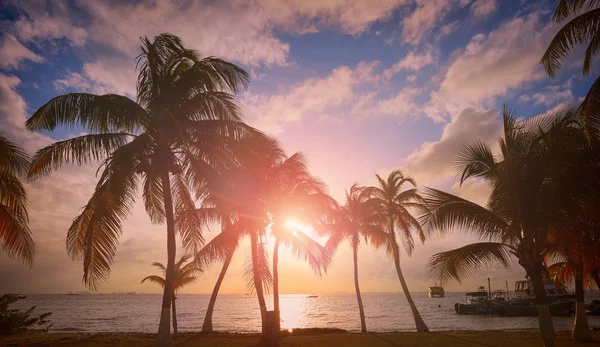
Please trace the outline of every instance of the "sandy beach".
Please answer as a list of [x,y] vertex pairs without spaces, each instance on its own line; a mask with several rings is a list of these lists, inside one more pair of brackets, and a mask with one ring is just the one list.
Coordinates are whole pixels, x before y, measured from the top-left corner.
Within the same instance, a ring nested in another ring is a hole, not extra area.
[[[405,332],[397,333],[370,333],[362,334],[341,332],[337,333],[321,333],[311,332],[293,333],[287,336],[283,336],[280,342],[280,346],[309,346],[314,347],[337,346],[346,346],[385,347],[394,346],[411,347],[436,346],[479,347],[489,346],[494,347],[510,347],[541,346],[541,340],[538,332],[503,332],[499,331],[477,332],[467,331],[455,332],[414,333]],[[15,335],[0,337],[0,345],[7,346],[139,346],[154,346],[156,334],[59,334],[23,333]],[[236,334],[216,333],[212,334],[190,333],[185,333],[179,335],[174,341],[175,345],[188,347],[199,346],[256,346],[260,338],[259,334]],[[566,347],[573,346],[593,346],[600,345],[600,331],[593,331],[595,342],[589,343],[584,343],[571,340],[569,331],[557,332],[556,346]]]

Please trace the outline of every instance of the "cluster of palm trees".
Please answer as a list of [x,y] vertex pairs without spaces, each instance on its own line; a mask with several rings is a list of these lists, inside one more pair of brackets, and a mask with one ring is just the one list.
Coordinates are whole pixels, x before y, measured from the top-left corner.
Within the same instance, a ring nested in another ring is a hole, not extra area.
[[[0,238],[7,255],[31,265],[35,254],[28,222],[25,191],[19,178],[37,179],[67,164],[86,165],[101,159],[99,180],[92,196],[67,232],[67,251],[74,258],[83,258],[84,283],[94,290],[108,277],[124,221],[131,211],[139,186],[147,214],[153,223],[167,225],[167,264],[154,263],[165,275],[144,278],[164,287],[157,343],[162,346],[172,346],[170,330],[171,308],[175,332],[175,292],[208,267],[222,261],[222,267],[209,302],[202,331],[212,331],[212,315],[219,290],[236,251],[246,237],[250,242],[245,274],[249,288],[257,294],[265,334],[267,311],[265,291],[273,290],[275,312],[279,311],[278,251],[282,244],[319,274],[326,273],[338,244],[347,239],[353,251],[354,279],[362,332],[367,331],[358,278],[358,250],[361,242],[385,249],[391,258],[420,333],[429,331],[413,301],[400,266],[401,246],[410,257],[417,236],[422,243],[429,235],[459,230],[475,234],[483,241],[433,255],[429,265],[432,277],[442,281],[459,280],[492,263],[508,266],[512,257],[523,267],[533,286],[542,336],[547,347],[554,345],[554,332],[543,281],[575,282],[577,309],[573,338],[590,339],[583,303],[585,285],[600,285],[599,183],[600,79],[595,81],[581,105],[563,114],[521,120],[506,107],[503,112],[504,133],[496,152],[480,140],[466,143],[456,156],[460,182],[473,179],[487,181],[493,190],[485,207],[437,189],[416,187],[414,180],[396,169],[386,179],[376,175],[377,183],[372,187],[353,185],[346,193],[346,201],[341,205],[328,195],[325,184],[310,174],[301,152],[287,156],[274,139],[243,123],[236,96],[250,82],[248,72],[233,64],[214,57],[200,58],[174,35],[162,33],[153,40],[142,38],[136,101],[116,94],[101,95],[74,93],[58,96],[46,103],[27,120],[26,127],[33,131],[54,131],[58,126],[81,127],[85,135],[57,142],[40,150],[32,158],[0,133]],[[575,17],[558,32],[541,62],[552,77],[574,45],[589,42],[584,63],[584,74],[591,72],[591,59],[597,54],[600,32],[596,24],[600,18],[599,0],[559,0],[554,18],[558,22]],[[221,232],[206,244],[202,232],[211,224],[220,224]],[[300,225],[305,225],[329,239],[324,246],[310,237]],[[187,255],[175,263],[177,234]]]

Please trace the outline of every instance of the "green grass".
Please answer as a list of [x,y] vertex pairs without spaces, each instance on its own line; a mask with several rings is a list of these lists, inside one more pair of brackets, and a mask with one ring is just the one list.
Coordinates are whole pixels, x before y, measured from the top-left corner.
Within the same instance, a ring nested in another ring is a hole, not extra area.
[[[280,347],[296,347],[305,346],[314,347],[343,346],[388,347],[392,346],[413,347],[455,346],[466,347],[481,347],[485,346],[498,347],[542,346],[539,332],[502,332],[498,331],[488,332],[479,331],[477,332],[448,332],[416,333],[409,332],[393,333],[369,333],[365,334],[345,333],[312,333],[292,334],[281,338]],[[15,335],[0,336],[0,345],[5,346],[144,346],[153,346],[155,334],[127,333],[79,334],[60,334],[23,333]],[[175,341],[175,345],[182,347],[207,346],[240,346],[248,347],[257,345],[260,339],[258,335],[243,335],[219,333],[212,334],[190,333],[182,333]],[[564,347],[577,346],[600,346],[600,332],[595,331],[594,336],[596,342],[586,343],[571,341],[569,332],[558,332],[556,346]]]

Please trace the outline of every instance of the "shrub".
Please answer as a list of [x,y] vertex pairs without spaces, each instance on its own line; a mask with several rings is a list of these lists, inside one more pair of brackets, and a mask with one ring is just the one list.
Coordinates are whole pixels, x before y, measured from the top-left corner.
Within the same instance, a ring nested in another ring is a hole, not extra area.
[[25,311],[17,309],[9,309],[10,305],[19,300],[25,299],[26,295],[10,294],[6,294],[1,296],[0,297],[0,334],[7,334],[27,329],[31,327],[35,327],[43,329],[47,331],[51,325],[47,319],[47,317],[51,315],[51,312],[44,313],[38,316],[31,316],[36,306],[34,306]]

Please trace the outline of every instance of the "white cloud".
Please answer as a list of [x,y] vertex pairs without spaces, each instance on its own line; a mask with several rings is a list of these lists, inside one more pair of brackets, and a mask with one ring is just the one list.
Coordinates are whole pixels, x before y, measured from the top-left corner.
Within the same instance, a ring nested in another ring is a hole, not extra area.
[[416,0],[416,8],[406,17],[402,21],[402,34],[404,42],[416,45],[420,43],[426,37],[443,21],[447,14],[456,8],[466,5],[469,1],[445,0]]
[[500,113],[496,110],[480,110],[472,108],[466,108],[457,113],[445,127],[439,141],[426,142],[403,160],[402,165],[406,174],[417,177],[420,185],[438,185],[450,182],[454,177],[453,167],[457,152],[464,143],[476,137],[485,142],[491,144],[501,136],[502,125],[498,117]]
[[475,16],[480,17],[484,17],[496,11],[498,6],[497,1],[498,0],[476,0],[471,6],[471,11]]
[[28,60],[39,63],[43,61],[43,57],[36,54],[23,45],[13,36],[9,34],[3,34],[4,38],[0,46],[0,67],[7,69],[18,69],[21,65],[23,61]]
[[435,59],[432,52],[432,49],[428,49],[427,51],[421,54],[411,51],[402,59],[398,61],[390,68],[385,70],[384,74],[388,79],[392,77],[398,73],[404,70],[414,71],[418,71],[423,68],[434,63]]
[[546,77],[540,65],[539,61],[548,41],[556,29],[553,25],[544,25],[541,21],[539,15],[534,13],[524,18],[514,18],[504,23],[497,29],[487,34],[478,34],[474,36],[466,47],[453,53],[454,58],[445,69],[439,89],[431,93],[430,100],[425,108],[430,116],[436,118],[455,113],[468,106],[487,106],[497,97],[511,90]]
[[439,31],[440,36],[445,36],[449,35],[453,32],[457,30],[460,26],[460,22],[458,21],[455,21],[451,22],[442,26]]
[[53,83],[55,90],[63,92],[68,89],[74,89],[78,91],[86,91],[90,90],[91,86],[88,80],[84,78],[81,74],[72,72],[68,72],[64,79],[56,79]]
[[525,94],[520,97],[519,100],[524,101],[533,101],[534,105],[543,105],[547,107],[551,107],[563,103],[567,103],[572,102],[575,98],[570,87],[571,86],[567,86],[551,85],[544,88],[538,92],[530,96]]

